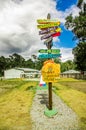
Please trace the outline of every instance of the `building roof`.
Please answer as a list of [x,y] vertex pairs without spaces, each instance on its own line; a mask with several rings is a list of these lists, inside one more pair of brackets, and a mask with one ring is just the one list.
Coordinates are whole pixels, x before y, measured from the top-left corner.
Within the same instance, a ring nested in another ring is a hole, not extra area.
[[62,73],[63,74],[79,74],[81,72],[74,70],[69,70]]
[[28,71],[39,72],[39,70],[28,68],[15,68],[15,69],[24,71]]
[[16,70],[19,70],[25,72],[39,72],[39,70],[28,68],[20,68],[14,67],[16,68],[12,68],[4,71],[14,70],[12,69]]

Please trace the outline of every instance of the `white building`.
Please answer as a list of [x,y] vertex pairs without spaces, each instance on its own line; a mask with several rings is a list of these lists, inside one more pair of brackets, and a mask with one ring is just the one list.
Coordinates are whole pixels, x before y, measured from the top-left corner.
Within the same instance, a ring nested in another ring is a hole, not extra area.
[[4,73],[4,77],[5,79],[16,78],[32,78],[39,77],[40,76],[40,72],[38,70],[27,68],[12,68],[14,69],[5,70]]

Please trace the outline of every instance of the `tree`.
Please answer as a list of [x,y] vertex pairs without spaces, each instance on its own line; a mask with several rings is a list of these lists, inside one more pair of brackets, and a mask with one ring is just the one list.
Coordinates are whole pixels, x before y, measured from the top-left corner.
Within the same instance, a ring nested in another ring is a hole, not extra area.
[[83,1],[84,0],[78,0],[77,6],[80,8],[81,8]]
[[27,59],[29,60],[25,61],[25,66],[23,67],[30,68],[35,68],[35,63],[31,60],[33,59]]
[[11,64],[11,68],[16,67],[24,67],[25,61],[25,59],[20,55],[16,53],[14,53],[14,54],[10,56]]
[[6,61],[4,56],[1,56],[0,59],[0,76],[3,76],[4,75],[4,71],[6,68]]
[[75,64],[77,64],[76,68],[82,71],[86,71],[86,42],[81,42],[77,45],[78,46],[73,49],[74,59]]
[[[86,14],[85,10],[84,10],[80,12],[78,17],[77,15],[74,19],[71,13],[70,16],[69,15],[66,19],[66,21],[65,25],[67,29],[71,29],[74,34],[75,34],[74,39],[78,38],[79,41],[84,41],[82,42],[86,41],[86,28],[85,24],[86,20]],[[84,5],[85,7],[85,4]]]
[[79,14],[80,15],[74,18],[71,13],[66,19],[65,27],[66,25],[67,29],[71,29],[72,31],[75,35],[73,39],[73,40],[77,40],[75,39],[77,38],[79,42],[78,43],[76,47],[74,49],[73,47],[74,61],[76,65],[78,67],[76,68],[82,71],[85,71],[86,69],[86,52],[85,54],[86,46],[86,24],[85,26],[86,20],[86,4],[82,1],[84,0],[79,0],[77,5],[80,9],[81,7],[81,10]]
[[65,62],[62,62],[61,65],[61,72],[67,71],[68,70],[75,69],[75,65],[73,61],[69,60]]

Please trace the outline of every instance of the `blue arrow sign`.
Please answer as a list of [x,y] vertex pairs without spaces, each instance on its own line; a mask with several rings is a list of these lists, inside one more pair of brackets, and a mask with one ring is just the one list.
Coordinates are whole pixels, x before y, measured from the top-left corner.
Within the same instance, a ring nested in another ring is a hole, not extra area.
[[46,58],[44,59],[53,58],[57,58],[61,56],[61,54],[42,54],[38,56],[39,59],[43,59]]

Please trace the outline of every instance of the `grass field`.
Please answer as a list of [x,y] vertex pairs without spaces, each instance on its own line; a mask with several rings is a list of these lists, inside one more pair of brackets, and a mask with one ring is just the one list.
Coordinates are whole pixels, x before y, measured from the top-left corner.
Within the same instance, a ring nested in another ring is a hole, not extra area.
[[86,130],[86,81],[83,81],[71,79],[62,79],[62,80],[60,79],[58,83],[54,83],[53,86],[54,87],[56,88],[55,93],[61,97],[64,102],[74,110],[79,117],[80,119],[80,126],[81,130]]
[[[0,130],[24,130],[22,129],[27,130],[31,130],[31,123],[30,112],[31,106],[35,91],[28,90],[27,88],[31,87],[32,85],[33,87],[37,86],[37,82],[27,82],[20,80],[6,80],[8,81],[3,80],[5,81],[0,81],[0,88],[2,88],[4,92],[4,93],[0,95]],[[6,88],[6,92],[5,90]]]
[[[36,90],[35,87],[38,86],[38,82],[34,81],[25,81],[16,79],[14,80],[4,80],[0,81],[0,130],[31,130],[32,124],[30,115],[30,111],[34,95]],[[70,79],[60,79],[58,83],[53,83],[53,87],[55,88],[55,93],[60,96],[63,101],[74,110],[79,117],[80,119],[80,125],[81,129],[79,130],[85,130],[86,128],[86,81],[72,79],[68,78]]]

